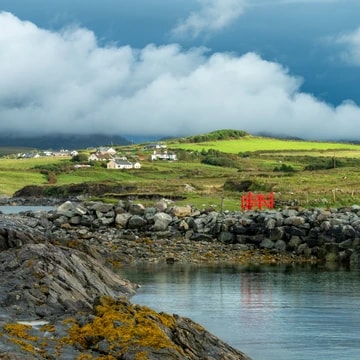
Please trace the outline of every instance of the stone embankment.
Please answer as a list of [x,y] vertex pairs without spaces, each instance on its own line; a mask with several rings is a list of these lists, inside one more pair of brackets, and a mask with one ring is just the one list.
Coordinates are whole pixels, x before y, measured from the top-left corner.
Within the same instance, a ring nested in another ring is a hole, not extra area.
[[[119,253],[119,261],[137,262],[142,261],[174,261],[187,262],[191,261],[246,262],[250,253],[255,262],[267,261],[272,262],[277,261],[314,260],[358,266],[360,257],[360,206],[326,210],[322,209],[302,210],[288,209],[240,212],[230,212],[200,211],[188,206],[171,206],[164,199],[152,207],[145,207],[140,204],[125,203],[121,202],[117,205],[94,202],[79,203],[65,202],[54,211],[47,214],[46,220],[40,215],[38,220],[42,225],[49,236],[62,241],[79,240],[96,246],[101,253],[108,247],[112,254]],[[37,217],[30,212],[29,216]]]
[[[360,206],[355,205],[350,207],[337,209],[287,209],[239,212],[235,211],[215,212],[210,209],[201,211],[188,206],[174,206],[172,202],[162,199],[152,207],[121,201],[116,205],[99,202],[64,202],[54,210],[47,213],[41,212],[25,212],[14,228],[4,226],[0,233],[0,249],[6,249],[13,244],[20,245],[24,243],[24,232],[21,227],[26,224],[45,239],[62,245],[75,247],[90,252],[92,256],[106,258],[115,263],[162,262],[174,262],[269,263],[288,263],[302,261],[322,261],[327,263],[360,266]],[[13,216],[12,221],[19,217]]]

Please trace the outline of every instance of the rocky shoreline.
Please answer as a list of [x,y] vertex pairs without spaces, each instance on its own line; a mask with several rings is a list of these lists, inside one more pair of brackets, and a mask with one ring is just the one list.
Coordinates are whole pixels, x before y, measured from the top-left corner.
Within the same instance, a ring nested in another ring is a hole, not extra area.
[[[56,222],[57,215],[64,214],[64,207],[69,207],[68,202],[53,212],[29,212],[13,215],[0,215],[0,359],[139,359],[194,359],[237,359],[250,360],[244,353],[231,347],[189,319],[174,315],[158,313],[146,307],[132,304],[129,300],[138,286],[120,277],[104,265],[107,256],[113,247],[103,244],[104,252],[85,236],[83,229],[77,228],[79,237],[74,238],[71,227]],[[93,232],[93,237],[107,232],[103,226],[100,232]],[[79,210],[78,205],[71,203],[71,207],[75,206]]]
[[[65,201],[51,212],[29,211],[14,215],[0,215],[0,296],[1,314],[0,359],[106,359],[249,359],[243,353],[230,347],[190,320],[175,315],[159,314],[149,309],[132,304],[129,300],[137,287],[113,273],[109,268],[141,263],[176,263],[294,264],[307,262],[339,265],[358,268],[360,264],[360,206],[337,209],[290,209],[221,213],[208,209],[200,211],[189,206],[177,206],[163,198],[152,207],[121,201],[117,205],[98,202]],[[132,335],[124,342],[124,333]],[[118,334],[111,338],[106,334]],[[150,339],[148,333],[156,334]]]

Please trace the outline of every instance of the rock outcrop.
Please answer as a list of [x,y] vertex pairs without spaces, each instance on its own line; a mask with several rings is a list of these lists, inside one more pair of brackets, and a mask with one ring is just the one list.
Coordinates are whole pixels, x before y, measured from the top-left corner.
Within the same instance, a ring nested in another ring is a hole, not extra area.
[[136,286],[121,278],[90,256],[77,250],[48,244],[28,244],[15,249],[0,252],[0,290],[0,301],[1,307],[11,314],[13,319],[36,318],[49,318],[55,315],[68,314],[91,308],[95,298],[102,294],[116,298],[120,296],[135,294]]
[[200,359],[213,360],[250,360],[245,354],[231,347],[207,331],[200,325],[187,318],[163,313],[157,313],[145,306],[133,305],[126,300],[115,300],[107,298],[102,298],[95,304],[93,315],[76,322],[70,330],[68,339],[72,344],[76,344],[84,351],[90,350],[94,353],[100,353],[105,356],[116,359],[179,360],[196,360]]
[[[0,313],[0,359],[16,360],[21,359],[73,359],[88,358],[173,360],[218,359],[250,360],[247,356],[226,344],[189,319],[174,315],[158,313],[146,307],[131,304],[129,298],[134,293],[137,286],[123,279],[102,264],[102,256],[88,245],[83,244],[85,252],[59,245],[54,239],[53,230],[58,228],[52,219],[48,220],[46,214],[32,213],[27,215],[9,216],[0,215],[0,227],[2,250],[0,254]],[[105,204],[97,204],[93,210],[97,212],[111,214],[108,218],[115,216],[113,209]],[[67,217],[74,214],[64,205],[56,215]],[[77,216],[85,216],[88,212],[77,208]],[[157,220],[166,222],[170,220],[168,216],[158,216]]]
[[[0,218],[0,251],[6,250],[12,248],[19,247],[26,244],[32,244],[40,242],[46,242],[46,229],[52,225],[44,216],[41,220],[34,217],[15,217],[11,216],[1,215]],[[41,223],[40,229],[36,229]]]

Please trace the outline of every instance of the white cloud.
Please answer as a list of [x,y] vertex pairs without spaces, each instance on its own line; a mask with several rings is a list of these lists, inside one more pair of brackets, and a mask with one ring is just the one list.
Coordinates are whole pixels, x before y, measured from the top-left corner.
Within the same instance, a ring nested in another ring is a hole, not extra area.
[[182,21],[172,30],[172,34],[177,37],[190,36],[195,38],[201,34],[205,34],[215,32],[224,29],[238,19],[244,10],[246,0],[197,0],[200,4],[200,8],[196,11],[192,12],[187,18]]
[[351,32],[337,36],[335,39],[336,43],[344,46],[344,50],[341,54],[341,58],[346,62],[352,65],[360,66],[360,27],[355,30]]
[[195,48],[185,52],[178,44],[162,46],[149,45],[142,49],[134,49],[128,46],[116,47],[105,47],[99,46],[93,33],[85,29],[74,28],[58,33],[41,29],[30,23],[21,21],[9,13],[0,13],[0,129],[2,133],[13,132],[30,134],[63,133],[102,133],[124,135],[172,135],[179,136],[200,133],[225,128],[242,129],[250,132],[267,131],[314,139],[341,138],[358,138],[360,134],[360,109],[355,103],[345,102],[336,108],[301,91],[301,79],[291,75],[287,69],[277,63],[264,60],[256,54],[250,53],[241,56],[225,53],[218,53],[210,56],[205,48]]
[[190,13],[188,17],[179,21],[177,25],[170,31],[175,38],[181,38],[188,37],[195,38],[201,35],[208,35],[220,31],[234,23],[244,12],[246,8],[263,6],[267,6],[295,4],[326,4],[350,1],[353,0],[197,0],[199,7],[198,9]]

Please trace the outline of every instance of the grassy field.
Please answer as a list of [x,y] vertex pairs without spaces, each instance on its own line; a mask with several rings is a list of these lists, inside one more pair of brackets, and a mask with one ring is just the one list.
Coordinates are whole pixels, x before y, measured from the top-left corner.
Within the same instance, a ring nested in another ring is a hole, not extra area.
[[[190,156],[191,160],[179,156],[180,160],[174,162],[141,160],[141,170],[110,170],[97,166],[75,170],[69,158],[60,158],[16,159],[0,158],[0,195],[11,196],[16,191],[27,185],[39,185],[47,187],[92,182],[108,182],[136,186],[136,194],[159,194],[165,197],[185,196],[185,200],[177,201],[177,205],[192,204],[198,208],[211,207],[226,210],[238,210],[240,206],[240,197],[247,191],[239,191],[238,187],[225,186],[229,183],[242,184],[246,182],[251,184],[248,190],[258,193],[275,192],[275,199],[279,202],[286,202],[307,207],[335,207],[356,204],[360,204],[360,145],[332,143],[291,141],[254,137],[250,136],[239,140],[228,140],[199,143],[183,143],[171,141],[168,144],[169,149]],[[226,167],[204,164],[201,156],[191,157],[192,152],[200,153],[214,148],[222,156],[230,156],[235,166]],[[146,153],[138,144],[131,148],[123,149],[124,153],[145,155],[147,160],[150,153]],[[315,169],[324,162],[331,165],[324,169]],[[148,205],[155,202],[151,200],[138,200]],[[315,168],[311,170],[303,170],[309,166]]]
[[276,152],[285,151],[286,153],[293,152],[301,152],[330,153],[335,151],[344,150],[347,152],[351,152],[360,158],[360,145],[341,143],[296,141],[292,140],[285,140],[247,136],[240,139],[198,143],[175,143],[171,145],[175,148],[197,151],[213,149],[232,154],[260,152]]

